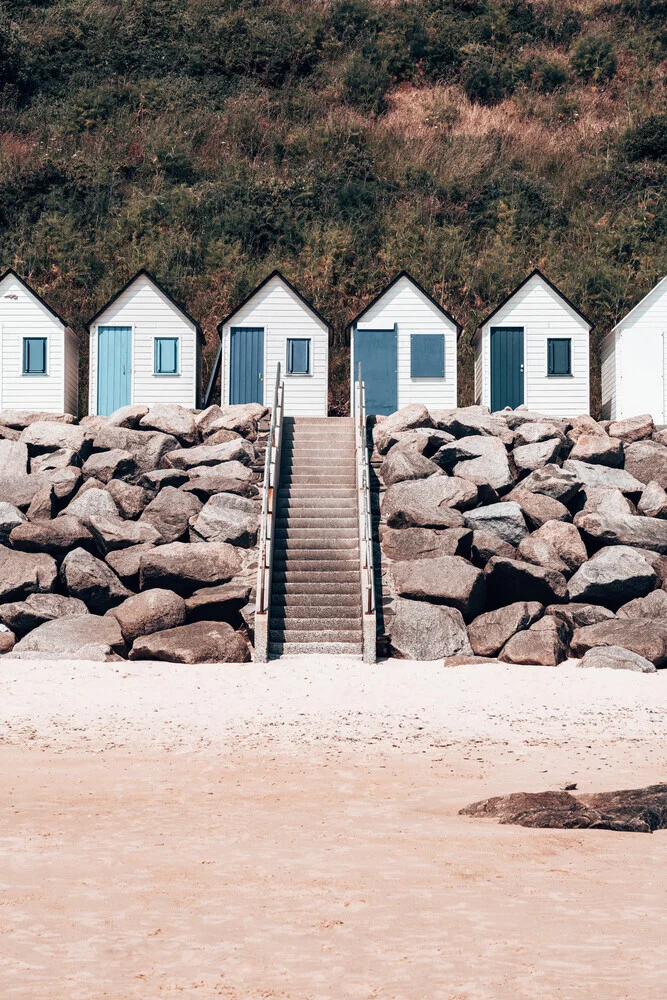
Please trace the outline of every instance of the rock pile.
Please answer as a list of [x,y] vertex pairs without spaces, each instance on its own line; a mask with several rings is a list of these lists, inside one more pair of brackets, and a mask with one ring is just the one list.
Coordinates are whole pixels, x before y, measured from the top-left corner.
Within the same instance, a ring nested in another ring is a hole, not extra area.
[[569,657],[579,657],[583,666],[619,667],[650,672],[667,663],[667,428],[655,427],[649,415],[616,422],[597,422],[587,415],[572,419],[552,419],[522,408],[493,413],[481,406],[429,412],[423,405],[413,404],[375,423],[372,460],[380,485],[380,536],[385,636],[393,655],[414,659],[452,658],[448,663],[493,657],[509,663],[556,665]]
[[85,416],[78,424],[72,416],[0,410],[0,652],[11,657],[51,657],[97,659],[160,659],[178,662],[242,662],[250,659],[251,598],[257,563],[257,540],[261,506],[262,452],[268,409],[257,404],[192,411],[176,405],[126,406],[107,417]]

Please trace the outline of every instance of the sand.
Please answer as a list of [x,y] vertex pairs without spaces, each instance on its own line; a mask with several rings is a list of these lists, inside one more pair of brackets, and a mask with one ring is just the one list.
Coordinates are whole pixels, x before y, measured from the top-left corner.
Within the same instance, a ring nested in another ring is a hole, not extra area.
[[491,794],[577,785],[583,791],[635,786],[666,779],[667,676],[567,667],[458,667],[391,661],[372,667],[341,658],[304,659],[261,665],[198,666],[4,661],[1,666],[0,995],[5,1000],[126,1000],[180,996],[237,1000],[361,998],[365,1000],[664,1000],[667,977],[667,833],[645,835],[590,831],[531,831],[457,816],[462,805]]

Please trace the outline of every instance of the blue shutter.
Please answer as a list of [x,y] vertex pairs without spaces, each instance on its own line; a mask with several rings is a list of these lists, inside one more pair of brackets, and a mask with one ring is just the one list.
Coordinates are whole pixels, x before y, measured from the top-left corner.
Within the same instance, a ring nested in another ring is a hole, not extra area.
[[445,378],[445,339],[444,334],[413,334],[410,339],[411,361],[411,378]]
[[287,368],[288,374],[310,374],[310,339],[288,339],[287,364]]
[[47,343],[46,338],[30,338],[26,337],[23,341],[23,374],[40,374],[44,375],[47,371],[46,362]]
[[178,374],[178,342],[177,338],[155,338],[155,374]]
[[548,375],[571,375],[571,340],[568,338],[548,338]]

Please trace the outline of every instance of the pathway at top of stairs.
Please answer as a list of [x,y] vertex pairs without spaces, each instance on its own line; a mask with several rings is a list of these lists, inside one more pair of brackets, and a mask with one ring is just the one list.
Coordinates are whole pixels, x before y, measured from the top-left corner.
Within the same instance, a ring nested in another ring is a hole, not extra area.
[[362,639],[360,573],[354,427],[352,418],[284,418],[282,454],[276,515],[269,644],[269,656],[321,653],[362,655]]

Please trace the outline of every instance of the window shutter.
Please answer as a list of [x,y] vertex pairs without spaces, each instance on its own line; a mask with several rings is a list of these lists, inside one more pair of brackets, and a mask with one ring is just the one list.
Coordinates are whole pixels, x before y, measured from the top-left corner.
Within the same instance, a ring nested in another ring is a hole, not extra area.
[[413,334],[410,341],[411,355],[411,378],[445,378],[445,334]]
[[548,341],[548,375],[571,375],[571,340],[568,338],[550,338]]
[[309,374],[310,368],[310,341],[307,339],[290,339],[288,342],[288,373],[293,374]]
[[156,338],[155,343],[155,372],[158,374],[177,374],[178,370],[178,342],[176,338]]
[[23,370],[24,374],[46,374],[46,338],[25,338],[23,343],[24,345]]

